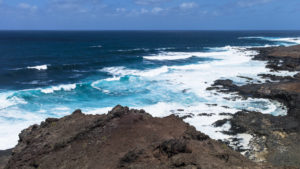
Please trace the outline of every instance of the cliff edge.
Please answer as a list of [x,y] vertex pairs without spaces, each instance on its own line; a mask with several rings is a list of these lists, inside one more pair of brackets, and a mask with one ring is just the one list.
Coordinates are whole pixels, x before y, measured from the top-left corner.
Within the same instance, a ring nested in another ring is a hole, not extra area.
[[273,168],[269,166],[255,163],[247,159],[237,152],[229,148],[224,144],[211,139],[206,135],[195,130],[195,128],[184,122],[179,118],[173,115],[163,118],[155,118],[142,110],[131,110],[127,107],[117,106],[106,115],[84,115],[79,109],[70,115],[59,119],[50,118],[38,125],[34,125],[22,131],[19,137],[19,143],[12,151],[12,155],[5,169],[48,169],[52,168],[61,169],[98,169],[129,168],[134,169],[142,168],[146,169],[183,168],[187,169],[220,168]]

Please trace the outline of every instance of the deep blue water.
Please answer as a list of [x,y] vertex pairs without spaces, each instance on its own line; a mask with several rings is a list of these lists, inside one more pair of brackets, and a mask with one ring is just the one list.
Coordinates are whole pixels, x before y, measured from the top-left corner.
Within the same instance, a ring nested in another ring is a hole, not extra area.
[[[8,131],[0,133],[0,148],[10,146],[9,140],[14,138],[22,127],[42,120],[47,117],[60,117],[69,113],[78,108],[95,113],[97,109],[113,107],[117,104],[121,104],[133,107],[150,107],[154,105],[157,112],[165,111],[165,107],[158,105],[169,104],[178,104],[184,107],[191,107],[200,103],[213,102],[207,97],[201,94],[201,90],[197,91],[196,85],[189,85],[189,81],[193,83],[204,81],[203,85],[212,82],[214,75],[218,77],[227,77],[226,72],[219,76],[211,70],[224,70],[217,64],[216,69],[211,69],[216,61],[223,64],[222,60],[230,59],[233,50],[229,47],[241,47],[273,45],[291,45],[299,43],[300,31],[0,31],[0,129]],[[210,69],[185,69],[188,65],[210,65]],[[248,103],[263,109],[268,109],[267,103]],[[231,105],[237,109],[242,109],[250,105],[238,104]],[[251,63],[242,63],[248,66],[254,65]],[[198,73],[200,76],[188,77]],[[231,71],[238,71],[242,69],[238,68]],[[214,52],[219,52],[215,58]],[[203,75],[207,70],[209,75]],[[225,69],[227,62],[223,63]],[[16,126],[15,130],[10,127]],[[236,61],[240,58],[236,56]],[[232,75],[228,71],[228,76]]]
[[[259,39],[237,39],[240,37],[263,36],[268,37],[291,37],[300,36],[300,32],[233,32],[227,31],[223,32],[217,31],[106,31],[94,32],[74,31],[70,32],[56,31],[0,31],[0,89],[25,89],[52,85],[64,83],[84,82],[88,78],[94,75],[104,78],[110,76],[104,73],[99,73],[99,69],[106,67],[117,66],[124,66],[129,68],[144,69],[158,67],[164,65],[176,65],[187,64],[188,62],[205,61],[203,58],[192,58],[187,60],[165,61],[145,61],[142,56],[152,54],[156,54],[160,52],[166,47],[165,51],[191,52],[196,51],[205,51],[205,47],[241,46],[273,44],[277,43]],[[25,69],[29,66],[44,65],[49,65],[47,71],[39,71],[32,69]],[[31,84],[34,81],[38,81],[38,83]]]

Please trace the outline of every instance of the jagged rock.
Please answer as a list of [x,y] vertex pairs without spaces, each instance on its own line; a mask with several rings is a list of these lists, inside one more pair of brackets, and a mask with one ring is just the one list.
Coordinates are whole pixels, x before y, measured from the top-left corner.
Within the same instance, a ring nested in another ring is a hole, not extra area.
[[22,131],[18,145],[13,150],[13,154],[8,163],[5,169],[23,169],[46,168],[67,169],[101,168],[105,169],[112,168],[142,168],[151,169],[158,168],[166,169],[173,168],[271,168],[266,164],[257,164],[250,161],[237,152],[233,151],[225,145],[217,141],[211,139],[206,135],[198,131],[193,127],[185,123],[178,117],[173,115],[163,118],[154,118],[142,110],[135,110],[118,105],[106,115],[85,115],[78,110],[68,116],[58,119],[48,119],[40,125],[34,125]]

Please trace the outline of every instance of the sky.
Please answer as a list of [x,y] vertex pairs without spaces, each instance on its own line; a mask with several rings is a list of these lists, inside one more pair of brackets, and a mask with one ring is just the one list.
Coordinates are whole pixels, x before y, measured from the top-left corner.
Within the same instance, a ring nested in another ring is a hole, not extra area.
[[0,0],[0,29],[3,30],[300,30],[300,0]]

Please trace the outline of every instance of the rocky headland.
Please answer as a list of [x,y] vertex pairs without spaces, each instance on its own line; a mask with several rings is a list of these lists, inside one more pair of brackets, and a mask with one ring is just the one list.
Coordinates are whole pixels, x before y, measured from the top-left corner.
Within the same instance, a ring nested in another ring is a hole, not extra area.
[[[250,97],[259,98],[267,98],[272,100],[276,100],[284,104],[288,110],[286,116],[274,116],[257,112],[241,111],[237,113],[231,118],[218,121],[214,124],[217,126],[221,126],[229,121],[231,125],[230,131],[223,131],[229,134],[234,135],[238,133],[244,133],[251,134],[253,138],[250,143],[251,147],[246,154],[247,157],[255,161],[262,161],[269,162],[276,166],[294,166],[300,169],[300,75],[299,73],[292,77],[288,76],[284,77],[267,74],[260,75],[261,77],[266,79],[266,82],[261,84],[249,84],[242,86],[235,85],[232,80],[217,80],[213,86],[208,90],[217,90],[220,92],[238,92],[240,96],[246,98]],[[267,61],[267,67],[274,71],[284,70],[291,71],[300,71],[300,45],[289,47],[280,47],[256,49],[261,53],[252,59]]]

